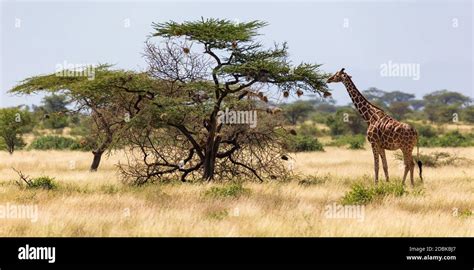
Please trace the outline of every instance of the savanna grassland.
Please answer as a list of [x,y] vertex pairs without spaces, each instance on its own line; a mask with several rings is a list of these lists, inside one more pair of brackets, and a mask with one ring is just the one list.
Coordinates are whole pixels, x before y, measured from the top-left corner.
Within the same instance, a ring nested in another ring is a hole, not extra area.
[[[425,167],[424,172],[425,183],[412,188],[407,180],[407,186],[402,193],[389,193],[376,196],[365,204],[363,219],[346,218],[334,219],[325,217],[325,206],[340,203],[356,182],[368,187],[372,186],[373,162],[371,150],[367,146],[362,150],[350,150],[340,147],[325,147],[325,151],[293,154],[292,166],[297,174],[292,180],[281,182],[231,184],[227,183],[196,184],[188,183],[150,184],[138,187],[121,184],[115,164],[125,160],[121,152],[117,152],[104,159],[98,172],[88,172],[91,158],[91,153],[74,151],[17,151],[12,155],[0,152],[0,205],[38,205],[38,218],[35,223],[27,219],[7,218],[0,221],[0,236],[7,236],[474,236],[474,164],[467,162],[436,167]],[[56,188],[51,190],[20,187],[15,183],[20,177],[11,168],[13,167],[32,177],[47,175],[55,178]],[[391,182],[399,182],[403,172],[400,161],[395,159],[393,152],[387,152]],[[473,158],[474,147],[464,148],[421,149],[424,154],[441,150],[463,158]]]

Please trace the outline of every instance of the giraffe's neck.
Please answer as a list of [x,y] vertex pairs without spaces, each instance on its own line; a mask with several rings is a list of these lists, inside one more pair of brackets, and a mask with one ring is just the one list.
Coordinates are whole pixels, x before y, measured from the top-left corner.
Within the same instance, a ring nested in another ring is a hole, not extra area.
[[374,115],[377,116],[377,113],[382,111],[380,109],[376,107],[372,104],[361,94],[352,81],[349,76],[345,76],[343,80],[343,84],[344,84],[356,108],[365,121],[368,122],[374,120]]

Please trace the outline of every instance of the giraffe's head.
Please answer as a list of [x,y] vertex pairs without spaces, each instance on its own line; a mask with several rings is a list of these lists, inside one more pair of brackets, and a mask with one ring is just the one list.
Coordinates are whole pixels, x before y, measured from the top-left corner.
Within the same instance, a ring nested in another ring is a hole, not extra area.
[[343,71],[346,69],[342,68],[341,70],[337,72],[329,78],[328,77],[327,83],[333,83],[342,82],[345,77],[348,76],[350,79],[350,76],[346,73]]

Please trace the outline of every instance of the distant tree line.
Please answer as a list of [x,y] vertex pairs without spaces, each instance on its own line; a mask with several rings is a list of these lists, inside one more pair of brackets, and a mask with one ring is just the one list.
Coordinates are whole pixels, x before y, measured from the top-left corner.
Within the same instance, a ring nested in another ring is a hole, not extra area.
[[[399,91],[386,91],[375,88],[370,88],[362,92],[367,99],[383,109],[390,115],[399,120],[418,120],[433,124],[456,122],[474,123],[474,111],[473,100],[469,97],[454,91],[440,90],[424,95],[422,99],[415,99],[415,95]],[[344,106],[338,106],[333,99],[318,99],[314,100],[301,100],[286,104],[283,107],[286,119],[291,124],[295,125],[310,119],[316,122],[327,124],[331,129],[332,135],[337,135],[349,133],[356,134],[365,132],[365,124],[359,116],[351,104]]]

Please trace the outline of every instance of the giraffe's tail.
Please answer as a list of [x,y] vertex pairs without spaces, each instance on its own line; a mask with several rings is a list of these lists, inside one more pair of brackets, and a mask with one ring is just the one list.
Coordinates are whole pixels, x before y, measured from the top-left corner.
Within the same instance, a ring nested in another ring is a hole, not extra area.
[[422,164],[423,166],[421,159],[420,161],[419,152],[419,145],[418,136],[417,138],[417,162],[419,170],[419,174],[421,181],[423,181],[422,172]]

